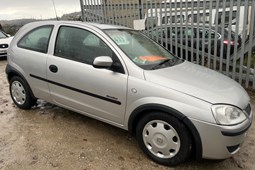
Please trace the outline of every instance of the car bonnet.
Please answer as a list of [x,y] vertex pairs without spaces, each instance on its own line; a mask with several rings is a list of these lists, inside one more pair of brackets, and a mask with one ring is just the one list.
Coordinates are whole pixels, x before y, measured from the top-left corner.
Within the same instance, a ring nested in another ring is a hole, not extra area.
[[0,39],[0,44],[10,44],[11,40],[12,42],[13,37],[7,37],[9,38],[4,38]]
[[150,82],[172,89],[200,99],[208,102],[214,104],[218,103],[222,103],[229,104],[237,106],[244,109],[247,105],[250,99],[248,95],[244,89],[238,83],[231,79],[217,72],[207,68],[185,61],[181,64],[172,67],[164,68],[156,70],[144,70],[145,79]]

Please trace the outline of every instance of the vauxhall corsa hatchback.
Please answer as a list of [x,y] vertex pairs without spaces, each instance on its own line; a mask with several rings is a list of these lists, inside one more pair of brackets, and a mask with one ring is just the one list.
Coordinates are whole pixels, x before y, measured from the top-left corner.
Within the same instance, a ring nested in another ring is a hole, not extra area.
[[8,64],[6,68],[7,77],[10,84],[10,94],[15,104],[22,109],[28,109],[35,105],[38,98],[110,124],[134,133],[141,148],[149,158],[160,164],[167,165],[177,165],[184,161],[192,154],[198,158],[223,159],[230,157],[238,151],[244,140],[246,133],[252,122],[252,114],[249,97],[244,89],[237,83],[224,75],[181,59],[177,57],[152,40],[134,30],[125,27],[90,23],[58,21],[42,21],[28,24],[21,28],[13,40],[8,51]]

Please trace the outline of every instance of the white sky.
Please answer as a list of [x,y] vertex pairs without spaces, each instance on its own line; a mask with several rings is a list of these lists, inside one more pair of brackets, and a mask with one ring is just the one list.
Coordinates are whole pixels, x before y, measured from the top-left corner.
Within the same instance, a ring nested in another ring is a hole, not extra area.
[[[32,18],[41,19],[54,18],[55,14],[52,0],[0,0],[0,20],[8,20],[15,19]],[[59,17],[66,13],[77,12],[81,11],[80,6],[80,0],[54,0],[58,16]]]

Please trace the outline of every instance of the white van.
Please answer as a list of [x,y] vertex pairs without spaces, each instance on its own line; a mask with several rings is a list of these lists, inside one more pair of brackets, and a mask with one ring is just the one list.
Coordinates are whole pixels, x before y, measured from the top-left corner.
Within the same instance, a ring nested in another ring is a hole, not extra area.
[[[227,28],[230,23],[231,25],[232,31],[236,32],[237,28],[236,23],[237,25],[237,21],[238,7],[234,6],[232,11],[232,18],[230,22],[229,18],[231,14],[231,11],[230,13],[231,8],[225,8],[215,9],[215,8],[210,11],[210,9],[202,10],[204,9],[196,10],[198,9],[186,8],[164,8],[164,4],[165,2],[163,0],[161,8],[152,9],[148,9],[146,14],[145,15],[144,19],[138,20],[134,20],[134,29],[141,30],[143,30],[157,26],[160,26],[165,24],[186,22],[191,23],[191,22],[198,23],[203,23],[203,19],[206,24],[216,25],[217,23],[220,27],[221,26],[223,21],[225,22],[224,27],[226,27]],[[249,28],[247,19],[249,14],[249,12],[245,12],[245,8],[244,6],[240,6],[239,10],[240,14],[238,25],[239,25],[238,34],[242,35],[243,31],[243,27],[244,28],[246,28],[246,33],[250,32],[249,31],[248,28]],[[225,11],[225,18],[223,18],[223,11]],[[211,18],[210,20],[210,16],[211,14]],[[244,23],[246,26],[244,27]]]

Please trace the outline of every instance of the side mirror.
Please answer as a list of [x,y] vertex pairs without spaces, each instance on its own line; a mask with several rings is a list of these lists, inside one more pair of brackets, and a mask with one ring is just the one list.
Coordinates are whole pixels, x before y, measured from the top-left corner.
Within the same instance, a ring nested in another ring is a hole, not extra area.
[[93,62],[93,67],[98,68],[108,68],[112,66],[113,62],[112,58],[108,56],[98,56],[100,57],[96,57]]

